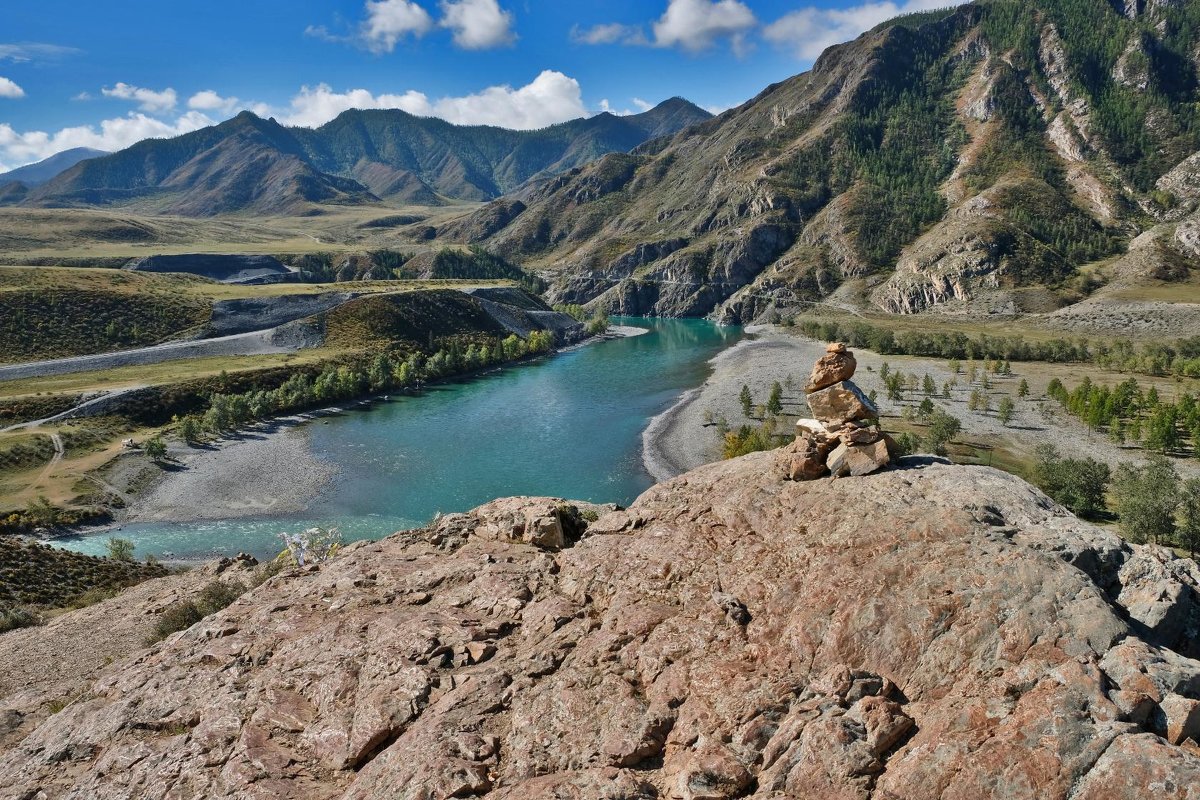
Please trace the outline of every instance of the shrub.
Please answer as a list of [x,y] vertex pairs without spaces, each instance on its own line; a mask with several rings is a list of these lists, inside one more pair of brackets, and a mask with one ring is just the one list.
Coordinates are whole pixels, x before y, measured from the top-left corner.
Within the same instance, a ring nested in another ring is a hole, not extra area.
[[185,630],[210,615],[227,607],[247,590],[246,584],[239,580],[227,581],[214,580],[204,586],[195,598],[177,601],[166,608],[156,624],[148,643],[153,643],[179,631]]
[[940,409],[936,409],[930,417],[930,425],[925,439],[929,447],[935,454],[943,456],[946,454],[945,446],[961,431],[961,421],[957,418]]
[[22,607],[16,607],[0,613],[0,633],[2,633],[20,628],[36,626],[42,623],[41,618],[31,611]]
[[129,539],[109,538],[106,544],[109,557],[117,561],[132,562],[134,559],[134,544]]
[[1179,501],[1179,477],[1172,464],[1164,456],[1152,456],[1143,468],[1125,464],[1119,466],[1112,480],[1112,492],[1122,531],[1132,542],[1139,543],[1169,539],[1174,534],[1176,526],[1175,514]]
[[895,440],[900,456],[912,455],[920,451],[922,444],[921,438],[910,432],[903,432],[897,436]]
[[1095,517],[1105,510],[1105,495],[1110,479],[1110,471],[1107,465],[1093,459],[1062,459],[1054,445],[1044,444],[1035,448],[1035,458],[1033,482],[1049,496],[1078,515],[1085,517]]

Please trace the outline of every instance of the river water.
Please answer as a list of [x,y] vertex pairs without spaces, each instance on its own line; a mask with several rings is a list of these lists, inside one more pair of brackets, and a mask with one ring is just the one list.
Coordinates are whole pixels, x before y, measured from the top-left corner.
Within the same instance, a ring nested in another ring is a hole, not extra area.
[[138,556],[193,558],[249,552],[262,557],[280,551],[279,533],[317,525],[338,527],[347,540],[378,538],[395,531],[424,525],[438,512],[464,511],[500,496],[543,495],[626,505],[654,482],[643,467],[641,434],[651,418],[671,406],[682,392],[701,384],[708,374],[707,360],[742,337],[742,330],[699,320],[616,318],[613,323],[649,328],[648,334],[593,343],[467,381],[433,387],[420,396],[395,397],[368,410],[348,412],[303,428],[315,455],[337,466],[340,476],[313,500],[301,515],[174,524],[152,523],[125,525],[119,532],[59,540],[62,547],[102,555],[109,535],[133,540]]

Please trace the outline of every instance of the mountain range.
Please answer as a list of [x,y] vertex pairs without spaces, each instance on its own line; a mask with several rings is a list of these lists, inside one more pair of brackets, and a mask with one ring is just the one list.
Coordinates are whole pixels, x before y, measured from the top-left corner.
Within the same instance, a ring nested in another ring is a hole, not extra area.
[[84,160],[108,155],[107,151],[84,147],[79,147],[62,151],[38,162],[20,167],[0,174],[0,184],[15,182],[23,183],[27,187],[36,186],[49,180],[65,170]]
[[348,110],[320,128],[291,128],[245,111],[224,123],[174,138],[146,140],[115,154],[78,163],[41,185],[9,192],[10,200],[41,207],[120,204],[152,212],[204,217],[229,212],[269,214],[302,214],[318,203],[396,202],[435,205],[449,200],[484,201],[516,189],[531,179],[571,169],[610,152],[627,151],[647,141],[708,119],[713,115],[678,97],[643,113],[624,117],[605,113],[533,131],[518,131],[486,126],[457,126],[439,119],[418,117],[399,110]]
[[821,302],[907,313],[936,308],[1008,312],[1048,311],[1082,295],[1083,266],[1105,261],[1114,277],[1184,278],[1200,256],[1200,92],[1200,0],[983,0],[956,8],[900,17],[822,54],[810,71],[769,87],[753,100],[701,124],[529,186],[437,231],[443,240],[476,243],[548,276],[554,302],[591,303],[630,314],[705,315],[742,322]]

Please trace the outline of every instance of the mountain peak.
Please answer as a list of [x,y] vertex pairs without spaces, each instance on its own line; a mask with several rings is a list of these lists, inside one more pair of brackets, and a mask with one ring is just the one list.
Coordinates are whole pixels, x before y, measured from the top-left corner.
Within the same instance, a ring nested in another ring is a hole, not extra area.
[[0,184],[19,181],[29,187],[40,185],[63,171],[72,167],[82,161],[107,155],[107,151],[84,147],[78,147],[62,151],[37,162],[0,174]]

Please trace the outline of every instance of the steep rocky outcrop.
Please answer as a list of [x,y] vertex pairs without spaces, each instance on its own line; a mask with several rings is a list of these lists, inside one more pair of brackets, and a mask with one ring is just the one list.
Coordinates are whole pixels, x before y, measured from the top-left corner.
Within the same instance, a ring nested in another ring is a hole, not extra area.
[[792,483],[776,476],[772,452],[707,466],[649,490],[629,510],[606,513],[583,530],[583,517],[548,499],[509,499],[437,520],[430,528],[351,547],[329,565],[277,576],[203,622],[105,670],[75,701],[14,741],[0,757],[0,797],[522,798],[1121,798],[1195,798],[1199,781],[1200,662],[1195,661],[1196,567],[1161,550],[1130,547],[1113,534],[1080,522],[1019,479],[987,468],[914,463],[866,477]]

